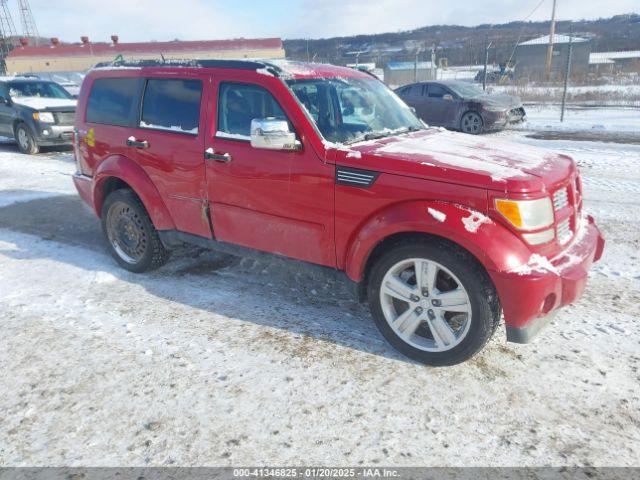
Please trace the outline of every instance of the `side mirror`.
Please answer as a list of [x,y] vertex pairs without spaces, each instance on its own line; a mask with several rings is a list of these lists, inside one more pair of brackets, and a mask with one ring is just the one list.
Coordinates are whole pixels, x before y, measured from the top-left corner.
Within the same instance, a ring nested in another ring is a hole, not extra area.
[[453,101],[454,98],[453,97],[451,94],[446,94],[441,98],[446,101]]
[[296,138],[295,133],[290,131],[288,122],[271,117],[262,119],[253,119],[251,123],[251,146],[255,148],[277,150],[295,151],[301,149],[301,144]]

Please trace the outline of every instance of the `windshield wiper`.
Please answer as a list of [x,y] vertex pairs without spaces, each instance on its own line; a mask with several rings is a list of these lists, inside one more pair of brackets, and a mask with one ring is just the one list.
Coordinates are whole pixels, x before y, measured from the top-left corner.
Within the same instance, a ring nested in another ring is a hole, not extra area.
[[371,132],[367,133],[350,141],[344,142],[343,141],[344,145],[348,145],[362,141],[366,141],[379,139],[391,136],[404,134],[419,131],[424,129],[420,127],[412,126],[394,130]]

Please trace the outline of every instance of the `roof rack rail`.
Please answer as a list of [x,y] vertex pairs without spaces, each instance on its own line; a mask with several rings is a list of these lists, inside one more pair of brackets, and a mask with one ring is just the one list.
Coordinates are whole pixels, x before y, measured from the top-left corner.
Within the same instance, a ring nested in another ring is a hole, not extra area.
[[268,62],[245,60],[233,60],[189,59],[170,59],[168,60],[137,60],[129,61],[117,60],[109,62],[101,62],[95,65],[94,68],[125,67],[160,67],[173,66],[197,68],[223,68],[230,69],[251,70],[266,69],[277,77],[282,70],[277,66]]

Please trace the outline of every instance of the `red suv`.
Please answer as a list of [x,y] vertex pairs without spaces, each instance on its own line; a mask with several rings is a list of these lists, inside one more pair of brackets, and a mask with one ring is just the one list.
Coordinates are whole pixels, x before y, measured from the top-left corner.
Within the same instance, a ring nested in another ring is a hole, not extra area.
[[163,265],[172,247],[186,242],[243,254],[254,249],[342,271],[357,286],[360,300],[368,300],[377,327],[393,346],[411,358],[432,365],[456,364],[469,358],[484,346],[498,326],[503,311],[508,341],[527,343],[557,309],[576,300],[585,288],[588,267],[602,256],[604,241],[592,218],[582,212],[582,188],[575,162],[567,155],[426,127],[396,95],[377,79],[357,70],[325,65],[283,62],[203,61],[196,62],[115,64],[91,70],[82,85],[76,118],[75,151],[78,171],[74,178],[78,191],[99,217],[111,252],[120,266],[137,273]]

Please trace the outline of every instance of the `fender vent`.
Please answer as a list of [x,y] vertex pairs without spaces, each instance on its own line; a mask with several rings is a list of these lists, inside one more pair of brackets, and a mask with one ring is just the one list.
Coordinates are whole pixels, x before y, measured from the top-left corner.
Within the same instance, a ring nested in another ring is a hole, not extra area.
[[352,186],[356,187],[367,188],[371,187],[379,175],[379,172],[358,169],[346,167],[338,166],[336,168],[336,184],[341,185]]

